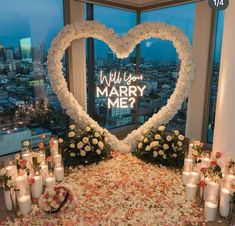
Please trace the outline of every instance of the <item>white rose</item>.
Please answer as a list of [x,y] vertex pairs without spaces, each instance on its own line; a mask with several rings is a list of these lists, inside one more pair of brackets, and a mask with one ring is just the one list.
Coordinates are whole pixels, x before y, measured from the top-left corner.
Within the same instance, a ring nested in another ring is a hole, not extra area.
[[5,168],[2,168],[0,171],[0,176],[4,176],[7,172]]
[[92,139],[92,144],[96,145],[97,143],[98,145],[98,140],[95,138]]
[[140,141],[143,141],[145,137],[143,136],[141,136]]
[[177,137],[179,135],[179,131],[177,130],[175,130],[174,133]]
[[176,158],[177,156],[177,154],[173,154],[173,157]]
[[143,133],[145,135],[149,134],[148,133],[148,130],[144,130]]
[[71,149],[75,148],[75,144],[73,143],[72,142],[69,146],[71,147],[69,148],[73,148]]
[[143,146],[143,144],[141,143],[140,144],[139,142],[138,147],[140,150]]
[[87,152],[91,151],[91,147],[87,145],[86,147],[85,145],[85,151]]
[[178,141],[177,144],[180,148],[182,146],[182,142],[180,141]]
[[144,143],[147,143],[149,141],[148,138],[145,138],[144,141]]
[[88,143],[89,140],[88,137],[85,137],[82,139],[83,143],[86,143],[84,144]]
[[159,142],[158,141],[154,141],[150,143],[150,146],[151,148],[159,146]]
[[23,146],[29,146],[30,144],[28,140],[26,140],[23,142]]
[[72,131],[68,133],[68,137],[71,138],[75,136],[75,133]]
[[80,149],[84,146],[84,143],[80,141],[81,142],[77,143],[77,148]]
[[169,149],[169,145],[168,144],[164,144],[163,147],[164,151],[165,150]]
[[161,135],[160,134],[156,134],[155,137],[156,140],[161,140]]
[[98,138],[99,136],[100,138],[100,134],[97,132],[95,132],[94,135],[94,137]]
[[159,131],[164,131],[166,127],[165,126],[161,126],[159,127],[158,128]]
[[167,159],[167,156],[165,155],[163,155],[163,159]]
[[101,150],[99,149],[97,149],[96,152],[99,156],[101,154]]
[[153,156],[155,159],[158,155],[158,152],[157,151],[153,151]]
[[162,150],[161,150],[157,153],[160,155],[164,155],[164,151]]
[[70,125],[69,128],[70,130],[74,130],[75,129],[75,125]]
[[80,155],[84,157],[85,155],[86,157],[86,152],[84,150],[80,150]]
[[201,144],[202,143],[198,140],[194,141],[194,143],[195,146],[200,146]]
[[150,149],[152,148],[148,145],[149,146],[146,146],[145,150],[148,151],[152,150]]
[[106,144],[108,142],[108,138],[105,137],[104,140]]
[[169,134],[166,138],[167,141],[171,141],[172,139],[172,138]]
[[91,128],[90,127],[86,127],[85,130],[87,132],[91,131]]
[[183,135],[179,135],[178,138],[179,140],[183,141],[184,140],[184,136]]
[[102,151],[104,147],[104,145],[102,141],[101,141],[98,142],[98,146]]

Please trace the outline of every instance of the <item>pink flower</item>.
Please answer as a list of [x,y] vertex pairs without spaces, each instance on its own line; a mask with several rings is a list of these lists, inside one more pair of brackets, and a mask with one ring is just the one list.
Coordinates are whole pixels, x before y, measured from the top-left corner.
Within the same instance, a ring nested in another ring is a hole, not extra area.
[[217,152],[216,153],[216,157],[217,159],[221,158],[222,154],[223,153]]
[[205,180],[201,180],[199,183],[199,185],[201,188],[205,188],[206,184],[206,181]]
[[217,162],[215,161],[211,161],[210,163],[210,167],[215,167],[217,164]]
[[40,134],[39,138],[40,136],[40,139],[45,139],[46,135],[45,137],[45,134]]
[[35,182],[35,179],[32,177],[33,178],[28,178],[28,183],[31,187]]
[[52,138],[49,142],[49,146],[53,146],[54,144],[54,140]]
[[201,168],[200,172],[201,170],[201,173],[206,174],[206,173],[208,169],[206,167],[202,167],[204,168]]
[[44,146],[44,145],[41,141],[38,145],[38,146],[41,150]]

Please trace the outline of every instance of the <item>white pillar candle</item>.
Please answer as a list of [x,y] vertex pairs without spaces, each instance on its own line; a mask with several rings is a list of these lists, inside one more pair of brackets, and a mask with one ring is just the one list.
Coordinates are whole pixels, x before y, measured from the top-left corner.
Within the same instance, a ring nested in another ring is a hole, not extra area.
[[198,184],[200,179],[200,174],[199,173],[194,171],[193,173],[192,171],[190,175],[191,179],[190,177],[190,182],[194,184]]
[[48,173],[48,166],[46,164],[42,164],[41,167],[41,172],[43,185],[46,185],[46,180]]
[[31,210],[31,199],[30,195],[25,195],[20,197],[19,197],[17,201],[18,201],[19,210],[21,214],[26,214],[30,212]]
[[190,177],[190,172],[183,171],[182,175],[182,179],[183,185],[186,185]]
[[21,175],[17,177],[16,180],[16,188],[21,190],[25,190],[23,189],[27,188],[28,184],[27,177],[26,175]]
[[184,163],[184,170],[187,171],[191,171],[191,170],[193,166],[193,159],[185,158]]
[[33,177],[35,181],[35,182],[31,187],[32,197],[35,198],[39,198],[41,196],[43,188],[42,177],[41,175],[38,175]]
[[217,206],[219,205],[212,202],[208,201],[205,202],[204,215],[206,220],[209,221],[215,221],[217,213]]
[[25,152],[27,153],[22,153],[22,159],[27,160],[27,161],[26,165],[28,169],[31,169],[32,163],[32,153],[30,152]]
[[55,177],[51,176],[52,177],[47,177],[46,180],[46,187],[52,187],[56,185],[56,182]]
[[61,166],[62,158],[63,157],[59,154],[55,154],[57,155],[54,155],[53,159],[54,158],[55,167],[56,166]]
[[17,177],[17,169],[16,165],[10,165],[6,167],[5,166],[7,176],[11,176],[13,179]]
[[15,207],[16,205],[16,196],[14,190],[12,193],[12,198],[11,200],[10,191],[8,190],[4,191],[6,190],[3,191],[4,196],[4,200],[6,209],[9,211],[13,210],[12,209],[12,202],[13,200]]
[[211,201],[216,200],[218,199],[220,186],[219,184],[212,181],[211,181],[207,184],[206,188],[207,187],[206,191],[207,189],[205,196],[206,194],[205,200]]
[[220,203],[219,208],[221,216],[223,217],[227,217],[229,215],[230,211],[230,203],[231,199],[230,190],[225,188],[223,188],[222,190],[221,188]]
[[210,167],[211,159],[207,157],[203,158],[201,160],[201,168],[206,168]]
[[56,181],[60,182],[61,181],[63,180],[64,176],[64,167],[60,166],[62,167],[56,167],[55,170],[55,175]]
[[190,183],[188,184],[186,184],[186,190],[187,200],[192,201],[194,201],[196,197],[196,194],[198,189],[198,185]]

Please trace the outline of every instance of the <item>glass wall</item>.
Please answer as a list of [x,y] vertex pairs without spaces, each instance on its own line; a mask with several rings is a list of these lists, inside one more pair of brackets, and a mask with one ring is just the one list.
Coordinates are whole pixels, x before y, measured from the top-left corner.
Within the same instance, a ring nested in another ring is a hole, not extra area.
[[67,125],[67,118],[60,106],[59,102],[56,96],[52,91],[49,80],[47,64],[47,52],[54,37],[64,25],[63,6],[63,0],[40,0],[42,1],[19,0],[0,0],[0,96],[0,155],[6,154],[20,150],[21,140],[26,139],[30,139],[35,147],[39,139],[39,134],[43,133],[49,136],[51,133],[61,135],[65,133]]
[[224,16],[224,11],[219,11],[217,18],[216,31],[215,38],[214,51],[213,62],[212,75],[211,90],[210,97],[209,112],[208,127],[207,140],[208,144],[213,142],[214,124],[215,120],[216,104],[217,98],[218,82],[219,76],[220,62],[222,43],[223,32]]
[[[145,79],[141,82],[147,85],[146,91],[143,97],[139,98],[138,115],[138,123],[141,124],[143,123],[156,112],[164,106],[174,89],[177,81],[179,68],[180,68],[180,63],[178,56],[174,47],[170,41],[165,41],[151,38],[141,43],[140,48],[140,74],[142,74]],[[192,44],[194,27],[195,5],[196,4],[192,3],[183,5],[143,12],[141,15],[141,23],[148,21],[157,21],[173,25],[181,29],[186,35]],[[187,105],[187,100],[183,104],[181,109],[177,115],[172,119],[168,125],[168,129],[178,128],[183,133],[185,132]]]
[[[94,40],[94,66],[95,88],[99,87],[102,92],[107,84],[101,84],[100,79],[100,75],[101,73],[105,76],[109,77],[111,72],[113,75],[115,72],[123,76],[124,73],[129,74],[135,74],[136,66],[136,57],[135,50],[130,54],[128,58],[122,59],[118,59],[115,54],[108,46],[107,44],[103,42],[98,40]],[[101,126],[111,129],[132,124],[134,123],[134,118],[135,112],[134,108],[129,107],[125,108],[115,107],[109,108],[109,104],[107,96],[101,95],[97,95],[97,92],[95,95],[95,106],[93,118],[99,122]],[[111,28],[119,35],[123,35],[127,33],[129,29],[136,25],[136,12],[135,12],[102,6],[94,5],[94,19],[103,23],[106,27]],[[114,99],[110,98],[113,104],[116,100],[116,96]],[[120,84],[113,85],[118,89]],[[109,94],[111,90],[111,85],[108,89]],[[89,84],[87,92],[89,93]],[[89,98],[88,103],[89,105]]]

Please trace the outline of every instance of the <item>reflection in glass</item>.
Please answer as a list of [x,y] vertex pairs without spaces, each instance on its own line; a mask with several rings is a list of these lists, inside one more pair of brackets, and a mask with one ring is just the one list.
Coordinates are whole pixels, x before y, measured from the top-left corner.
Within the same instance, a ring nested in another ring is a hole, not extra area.
[[208,144],[213,142],[214,124],[215,120],[216,104],[217,97],[218,83],[219,76],[220,62],[222,43],[223,32],[224,16],[224,11],[219,11],[217,19],[217,24],[215,41],[214,50],[213,64],[212,79],[211,87],[210,102],[209,112],[208,127],[207,140]]
[[[1,131],[0,136],[0,155],[6,154],[20,150],[21,140],[30,139],[33,147],[35,147],[40,139],[39,135],[43,133],[48,137],[52,133],[62,135],[65,133],[67,125],[67,118],[64,113],[56,96],[52,91],[50,84],[47,65],[47,52],[54,37],[63,26],[64,17],[63,16],[63,0],[56,0],[46,1],[12,0],[6,1],[0,0],[0,22],[1,26],[0,37],[0,127]],[[65,71],[65,63],[63,69]]]
[[[178,74],[180,66],[180,62],[178,56],[174,47],[170,41],[164,41],[157,39],[149,39],[141,43],[140,48],[140,73],[144,75],[144,83],[148,85],[147,91],[144,97],[139,98],[138,115],[138,123],[141,124],[143,123],[156,112],[158,112],[167,102],[175,87],[178,78]],[[192,4],[188,4],[150,11],[144,12],[141,15],[141,22],[152,21],[158,21],[173,25],[181,29],[186,34],[192,44],[194,24],[194,17],[195,5],[193,2]],[[167,126],[170,129],[178,129],[183,133],[185,132],[187,101],[185,101],[182,106],[181,110],[179,112],[170,122]]]

